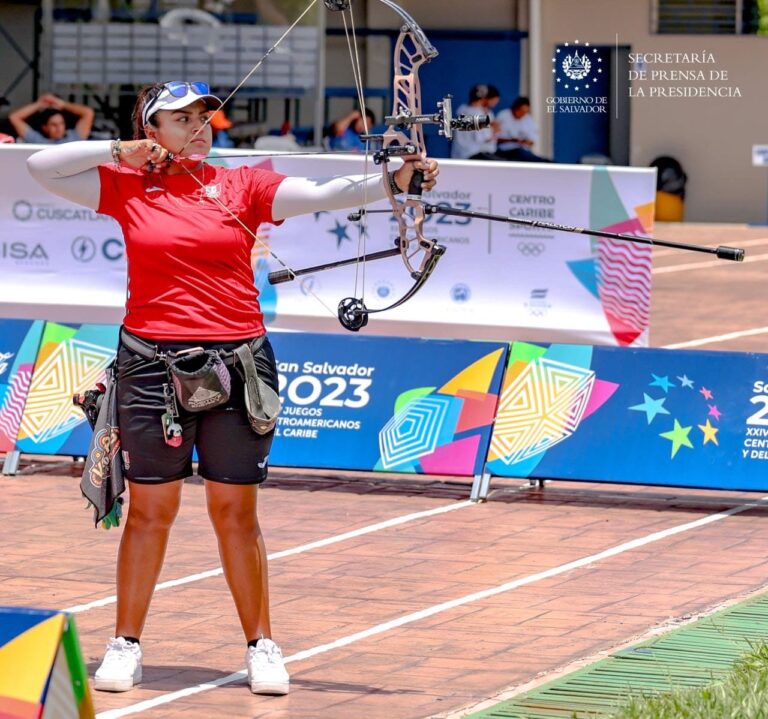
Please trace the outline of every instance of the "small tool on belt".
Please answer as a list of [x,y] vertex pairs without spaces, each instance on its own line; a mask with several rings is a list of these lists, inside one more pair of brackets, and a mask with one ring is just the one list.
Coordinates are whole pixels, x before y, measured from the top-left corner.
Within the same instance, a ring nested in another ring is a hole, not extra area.
[[163,393],[165,406],[166,410],[161,417],[161,422],[164,440],[166,444],[172,447],[179,447],[182,443],[182,426],[177,422],[179,415],[175,393],[172,384],[169,382],[163,384]]

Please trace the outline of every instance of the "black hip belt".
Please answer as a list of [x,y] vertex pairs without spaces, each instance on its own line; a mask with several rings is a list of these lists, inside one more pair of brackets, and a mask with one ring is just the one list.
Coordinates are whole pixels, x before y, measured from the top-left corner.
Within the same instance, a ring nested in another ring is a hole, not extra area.
[[[122,345],[130,351],[148,361],[160,361],[173,358],[178,354],[186,354],[188,351],[181,350],[177,352],[162,352],[157,345],[142,339],[128,332],[125,328],[121,328],[120,333],[120,340]],[[225,365],[231,366],[235,364],[235,354],[234,350],[224,350],[218,349],[217,351]],[[264,341],[266,335],[262,335],[248,342],[248,344],[252,352],[256,352],[260,348]]]
[[230,398],[231,384],[230,374],[224,365],[233,366],[243,378],[246,410],[252,429],[259,434],[266,434],[274,429],[281,407],[278,393],[259,377],[254,359],[254,355],[264,343],[266,335],[242,343],[233,350],[205,349],[199,346],[176,351],[162,352],[159,347],[136,336],[121,327],[120,338],[125,348],[150,362],[161,361],[165,363],[168,381],[163,386],[166,410],[161,419],[165,440],[170,446],[177,447],[182,445],[182,426],[177,421],[179,414],[177,400],[186,411],[195,412],[209,410],[225,403]]

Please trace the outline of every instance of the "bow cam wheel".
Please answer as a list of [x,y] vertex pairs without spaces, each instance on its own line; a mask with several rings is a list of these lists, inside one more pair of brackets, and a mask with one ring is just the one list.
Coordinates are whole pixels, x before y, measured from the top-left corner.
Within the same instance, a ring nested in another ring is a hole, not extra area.
[[362,300],[350,297],[342,300],[338,306],[338,318],[343,327],[351,331],[358,331],[367,325],[368,321],[368,312]]

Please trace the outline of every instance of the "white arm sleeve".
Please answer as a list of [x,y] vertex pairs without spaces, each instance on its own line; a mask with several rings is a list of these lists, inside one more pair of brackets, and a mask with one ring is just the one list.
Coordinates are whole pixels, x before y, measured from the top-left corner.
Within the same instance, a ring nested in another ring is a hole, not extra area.
[[[63,144],[40,151],[29,157],[27,161],[28,170],[35,180],[52,193],[94,210],[98,209],[100,198],[100,180],[97,166],[112,161],[111,141],[84,141]],[[383,199],[387,196],[381,175],[375,174],[367,177],[361,175],[318,178],[287,177],[279,186],[274,197],[272,213],[276,221],[303,214],[357,207]]]
[[98,209],[100,198],[100,180],[97,166],[112,161],[111,148],[111,140],[103,141],[82,141],[66,143],[42,150],[30,156],[27,161],[28,170],[34,179],[50,192],[73,202],[94,210]]
[[365,176],[361,175],[314,178],[287,177],[279,185],[274,197],[272,209],[273,220],[277,221],[308,213],[361,207],[365,203],[373,203],[387,197],[382,174]]

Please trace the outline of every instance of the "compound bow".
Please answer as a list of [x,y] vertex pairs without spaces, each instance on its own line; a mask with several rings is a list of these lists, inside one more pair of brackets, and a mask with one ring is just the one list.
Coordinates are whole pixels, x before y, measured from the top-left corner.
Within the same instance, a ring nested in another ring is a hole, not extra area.
[[[426,158],[423,124],[437,124],[439,134],[451,139],[455,130],[478,130],[488,125],[489,119],[486,115],[453,117],[451,97],[447,96],[437,104],[437,112],[423,115],[419,74],[420,67],[437,56],[438,52],[411,15],[391,0],[379,0],[400,16],[403,24],[394,50],[393,113],[384,119],[388,129],[381,135],[362,135],[364,142],[377,144],[379,148],[373,155],[373,162],[382,168],[384,186],[398,227],[398,236],[394,248],[339,261],[297,270],[285,269],[270,273],[268,281],[273,284],[289,281],[299,276],[346,265],[400,255],[414,283],[403,296],[385,307],[374,309],[366,307],[363,297],[347,297],[338,304],[338,319],[347,330],[357,331],[366,325],[370,314],[388,311],[401,305],[415,295],[428,279],[446,248],[424,235],[423,228],[426,214],[422,197],[423,172],[416,170],[403,200],[397,198],[390,181],[388,165],[391,158],[418,155]],[[343,12],[350,9],[352,0],[323,0],[330,11]],[[362,220],[365,210],[350,215],[350,219]],[[362,102],[362,87],[357,89]]]

